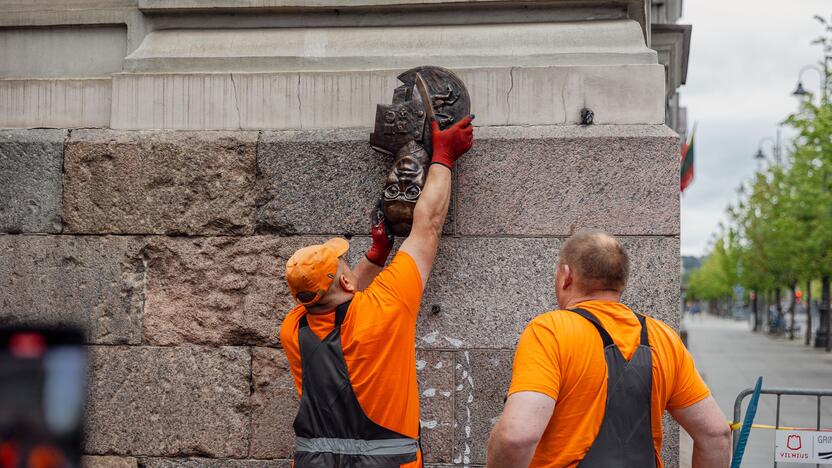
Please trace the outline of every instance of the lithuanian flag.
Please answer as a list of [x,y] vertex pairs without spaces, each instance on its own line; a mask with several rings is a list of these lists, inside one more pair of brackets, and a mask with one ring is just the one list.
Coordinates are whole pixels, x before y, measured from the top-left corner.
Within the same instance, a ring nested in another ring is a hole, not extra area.
[[680,185],[680,191],[683,192],[690,184],[693,180],[694,176],[694,140],[696,125],[694,125],[689,141],[683,144],[681,151]]

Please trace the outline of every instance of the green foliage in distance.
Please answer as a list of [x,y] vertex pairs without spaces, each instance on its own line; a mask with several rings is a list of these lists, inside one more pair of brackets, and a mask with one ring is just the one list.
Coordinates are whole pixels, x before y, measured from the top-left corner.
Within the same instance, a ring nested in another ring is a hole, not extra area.
[[[806,281],[832,274],[832,105],[825,89],[817,102],[810,98],[803,101],[798,112],[788,117],[785,122],[797,130],[791,154],[782,161],[770,161],[766,168],[756,173],[753,180],[739,188],[740,199],[727,210],[728,226],[721,226],[711,249],[700,268],[691,273],[687,284],[688,298],[705,300],[728,298],[733,295],[733,287],[738,284],[751,292],[805,285]],[[824,35],[814,42],[823,46],[824,56],[832,56],[832,22],[816,16],[824,29]],[[821,65],[831,85],[832,77],[825,61]]]

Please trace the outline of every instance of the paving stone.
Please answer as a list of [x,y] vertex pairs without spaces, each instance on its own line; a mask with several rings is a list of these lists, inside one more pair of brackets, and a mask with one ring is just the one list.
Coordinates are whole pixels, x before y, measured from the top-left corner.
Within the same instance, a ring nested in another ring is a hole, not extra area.
[[81,456],[81,468],[138,468],[138,463],[136,459],[132,457],[102,456]]
[[92,346],[90,350],[90,370],[89,399],[86,417],[85,452],[92,454],[112,454],[142,456],[200,456],[241,458],[247,456],[249,435],[250,353],[246,347],[150,347]]
[[679,235],[678,158],[678,136],[664,126],[637,126],[605,125],[601,126],[490,127],[477,129],[473,151],[458,162],[456,230],[458,234],[483,236],[504,235],[569,235],[575,228],[586,227],[601,228],[615,234],[638,235]]
[[[357,235],[368,234],[370,213],[384,190],[386,177],[394,158],[370,149],[369,130],[322,130],[263,132],[258,149],[257,168],[257,232],[287,234],[322,234]],[[445,226],[445,233],[452,233],[452,213],[449,213]]]
[[57,236],[1,235],[0,240],[0,324],[73,325],[85,329],[88,343],[137,344],[141,342],[141,320],[144,280],[144,267],[141,254],[143,243],[141,238],[121,236]]
[[257,132],[133,132],[102,130],[75,130],[67,144],[64,171],[64,210],[66,232],[78,233],[181,234],[217,235],[252,234],[254,227],[254,189]]
[[0,130],[0,232],[17,232],[57,233],[61,232],[63,147],[67,134],[66,130],[32,129],[34,130]]
[[154,237],[150,240],[147,252],[147,283],[144,316],[144,336],[148,343],[162,345],[186,343],[215,344],[242,344],[276,346],[282,318],[294,305],[284,278],[285,263],[295,250],[306,245],[322,242],[326,238],[304,237],[283,238],[274,236],[254,236],[250,237],[185,238]]
[[453,445],[453,433],[454,417],[453,413],[454,395],[454,353],[445,351],[419,350],[417,354],[417,376],[419,384],[420,400],[420,416],[423,453],[425,461],[429,463],[451,463]]
[[270,348],[252,348],[252,384],[253,392],[251,398],[252,414],[251,427],[250,456],[257,459],[280,458],[290,459],[294,453],[295,438],[293,424],[298,408],[298,397],[289,364],[282,350]]
[[473,464],[484,464],[486,460],[487,442],[491,430],[502,412],[505,398],[510,384],[513,358],[513,350],[467,350],[456,352],[455,377],[455,423],[453,463]]
[[292,468],[292,460],[247,460],[225,459],[197,458],[142,458],[140,461],[142,468]]

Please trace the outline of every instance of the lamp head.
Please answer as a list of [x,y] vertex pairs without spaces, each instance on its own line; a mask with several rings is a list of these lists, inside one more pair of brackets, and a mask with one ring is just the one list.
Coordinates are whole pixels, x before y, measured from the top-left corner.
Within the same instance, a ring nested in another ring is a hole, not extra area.
[[763,153],[761,148],[758,148],[758,150],[754,156],[755,159],[760,160],[764,160],[765,158],[765,154]]
[[803,97],[809,94],[805,89],[803,86],[801,81],[799,81],[795,90],[792,94],[794,96]]

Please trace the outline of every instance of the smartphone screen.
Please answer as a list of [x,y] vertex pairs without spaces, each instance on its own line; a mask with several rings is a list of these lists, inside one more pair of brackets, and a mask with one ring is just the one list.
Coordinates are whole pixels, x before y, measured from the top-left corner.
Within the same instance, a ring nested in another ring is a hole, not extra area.
[[77,330],[39,328],[1,328],[0,333],[0,468],[73,468],[79,466],[86,392],[86,374],[87,357],[81,332]]

